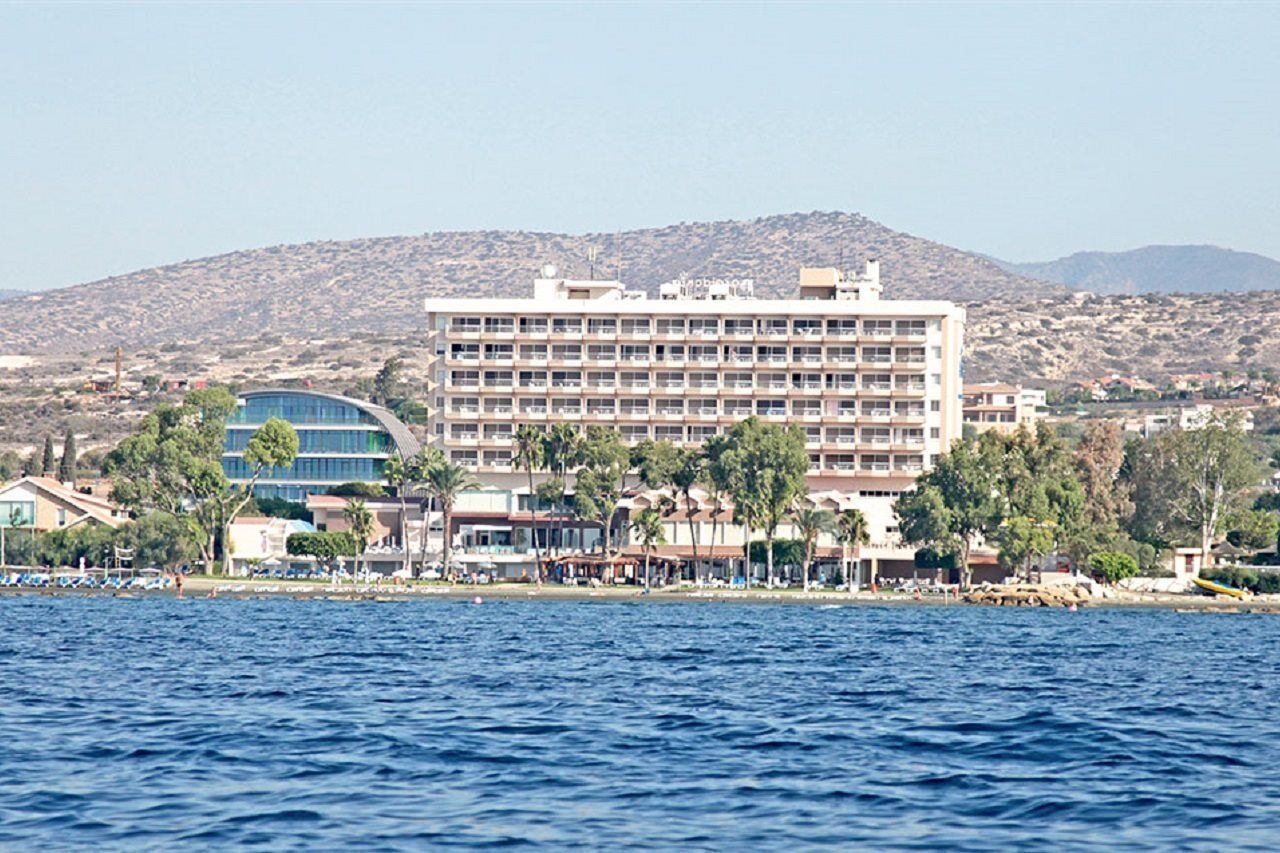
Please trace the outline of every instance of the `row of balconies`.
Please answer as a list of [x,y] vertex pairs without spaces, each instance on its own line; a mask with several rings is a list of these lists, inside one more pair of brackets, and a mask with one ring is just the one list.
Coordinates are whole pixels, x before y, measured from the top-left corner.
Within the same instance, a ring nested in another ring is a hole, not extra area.
[[633,394],[641,396],[665,393],[682,394],[688,391],[707,391],[752,394],[757,391],[767,391],[787,395],[820,396],[826,393],[856,394],[860,391],[871,394],[923,394],[928,389],[923,381],[865,382],[860,386],[854,381],[825,383],[817,381],[802,381],[758,383],[744,382],[722,382],[703,380],[657,384],[646,382],[618,382],[614,380],[590,379],[584,383],[581,379],[563,379],[559,380],[531,379],[515,384],[508,383],[488,385],[481,385],[478,378],[457,381],[451,377],[445,384],[446,390],[462,390],[477,393],[498,393],[500,389],[513,389],[504,393],[531,392],[539,393],[573,391]]
[[928,334],[928,321],[917,319],[906,320],[841,318],[824,320],[816,318],[687,318],[584,318],[576,317],[547,319],[488,317],[452,317],[447,328],[447,335],[526,336],[543,335],[661,337],[705,337],[724,336],[747,337],[775,337],[794,336],[810,338],[826,336],[922,337]]
[[745,355],[652,356],[645,354],[614,354],[567,353],[544,355],[519,355],[502,352],[486,354],[467,351],[449,350],[442,359],[446,366],[467,366],[471,365],[525,367],[576,366],[580,365],[648,367],[652,366],[689,367],[735,366],[744,368],[757,366],[804,365],[816,366],[826,364],[851,367],[865,365],[897,365],[910,364],[923,366],[927,361],[924,353],[873,354],[809,353],[773,353]]
[[565,398],[546,405],[528,403],[518,407],[504,406],[481,409],[470,405],[448,407],[446,411],[450,418],[471,417],[503,421],[537,416],[564,417],[592,416],[629,418],[666,417],[709,417],[744,418],[752,415],[828,419],[844,422],[859,420],[889,420],[902,417],[925,417],[925,408],[917,406],[885,407],[873,406],[828,408],[794,405],[771,405],[766,401],[759,401],[753,406],[718,407],[710,401],[690,401],[691,405],[683,405],[683,400],[663,400],[651,407],[617,405],[611,400],[602,403]]

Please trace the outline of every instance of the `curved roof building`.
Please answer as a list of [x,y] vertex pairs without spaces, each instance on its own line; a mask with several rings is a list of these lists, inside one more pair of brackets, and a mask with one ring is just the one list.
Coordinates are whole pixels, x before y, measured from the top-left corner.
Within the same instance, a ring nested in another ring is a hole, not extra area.
[[388,410],[374,404],[339,395],[294,389],[261,389],[238,394],[238,410],[228,419],[222,466],[232,483],[245,484],[253,473],[241,458],[252,433],[272,416],[288,421],[299,434],[299,455],[289,468],[269,469],[259,479],[254,491],[257,496],[302,501],[310,494],[322,494],[335,485],[350,482],[383,483],[383,463],[393,455],[412,456],[420,451],[420,444],[403,423]]

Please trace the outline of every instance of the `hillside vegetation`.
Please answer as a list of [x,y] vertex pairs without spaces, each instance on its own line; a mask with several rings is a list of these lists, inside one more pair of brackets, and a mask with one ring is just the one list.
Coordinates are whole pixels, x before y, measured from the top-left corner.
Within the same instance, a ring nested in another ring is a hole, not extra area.
[[807,213],[738,221],[690,223],[611,234],[574,235],[505,231],[451,232],[270,247],[193,260],[13,300],[0,315],[0,353],[54,351],[71,352],[118,345],[138,347],[169,342],[243,338],[266,332],[298,336],[329,336],[338,331],[394,333],[416,330],[422,319],[421,301],[426,296],[527,294],[536,270],[548,261],[585,278],[588,247],[598,248],[597,275],[615,276],[621,259],[621,278],[631,285],[650,289],[681,274],[753,277],[760,295],[791,294],[801,265],[860,266],[867,257],[878,257],[888,297],[974,299],[1041,296],[1062,292],[1062,287],[1008,273],[985,258],[894,230],[854,213]]

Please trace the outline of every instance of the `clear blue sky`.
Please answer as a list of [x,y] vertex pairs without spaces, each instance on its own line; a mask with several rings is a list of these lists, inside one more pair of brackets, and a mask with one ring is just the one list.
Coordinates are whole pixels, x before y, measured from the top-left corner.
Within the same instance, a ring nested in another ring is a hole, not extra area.
[[46,288],[229,250],[290,242],[477,228],[595,231],[818,209],[855,210],[901,230],[1015,260],[1044,260],[1081,249],[1122,249],[1155,242],[1209,242],[1280,257],[1280,4],[771,5],[0,5],[0,288]]

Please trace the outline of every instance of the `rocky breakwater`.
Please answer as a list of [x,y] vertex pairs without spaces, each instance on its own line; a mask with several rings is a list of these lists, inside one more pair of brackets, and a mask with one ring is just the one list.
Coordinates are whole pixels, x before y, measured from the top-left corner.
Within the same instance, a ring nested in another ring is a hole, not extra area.
[[985,586],[975,589],[963,595],[963,600],[967,603],[1000,606],[1034,606],[1059,607],[1082,606],[1090,601],[1091,595],[1087,587],[1083,586],[1057,584],[1052,585],[1022,584]]

